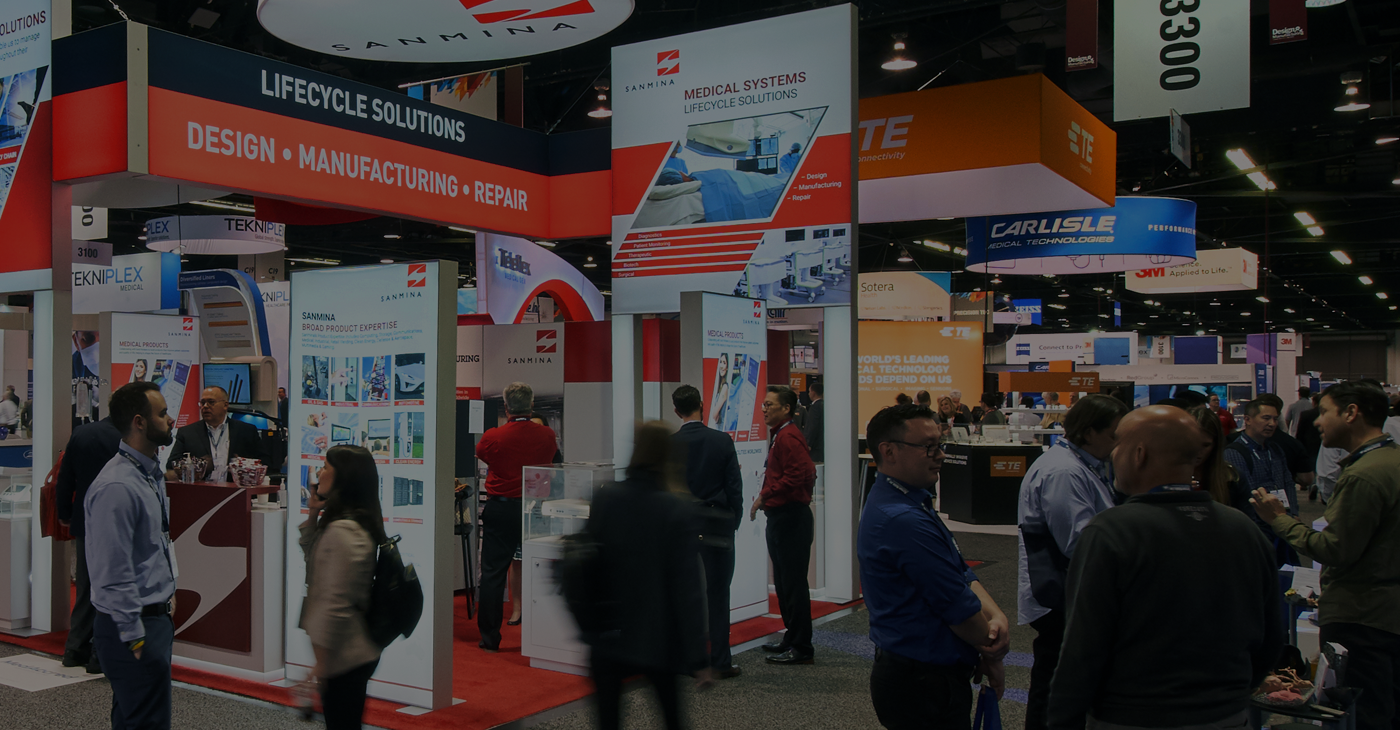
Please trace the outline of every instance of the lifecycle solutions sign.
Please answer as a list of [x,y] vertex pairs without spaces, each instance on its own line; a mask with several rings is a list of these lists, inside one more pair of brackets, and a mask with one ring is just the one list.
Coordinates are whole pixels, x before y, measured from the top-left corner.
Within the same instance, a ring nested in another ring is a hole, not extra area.
[[281,40],[328,55],[377,61],[436,63],[479,61],[521,57],[559,50],[597,38],[622,24],[633,12],[634,0],[396,0],[387,3],[382,0],[259,0],[257,12],[261,26]]
[[1177,199],[1149,197],[1118,197],[1115,207],[1022,215],[967,219],[967,271],[1007,274],[1050,274],[1103,273],[1154,267],[1171,267],[1189,263],[1196,258],[1195,202]]

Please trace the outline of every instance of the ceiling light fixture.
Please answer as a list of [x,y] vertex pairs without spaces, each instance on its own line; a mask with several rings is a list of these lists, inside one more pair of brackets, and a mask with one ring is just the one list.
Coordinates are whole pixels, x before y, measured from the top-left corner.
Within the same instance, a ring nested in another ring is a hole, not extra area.
[[465,233],[474,234],[477,232],[471,229],[466,228],[457,226],[448,226],[449,229],[452,230]]
[[913,261],[912,257],[909,254],[905,248],[901,248],[901,255],[897,259],[898,262],[903,263],[909,263]]
[[333,265],[337,265],[341,263],[340,260],[321,258],[287,258],[286,261],[291,262],[296,262],[308,264]]
[[586,262],[583,266],[586,268],[596,268],[597,264],[594,261],[592,256],[588,256]]
[[1375,141],[1375,145],[1386,145],[1400,140],[1400,137],[1389,135],[1378,137]]
[[547,248],[553,248],[557,245],[552,242],[546,241],[540,240],[542,241],[535,241],[536,244]]
[[1377,292],[1376,295],[1378,299],[1385,300],[1389,298],[1387,292]]
[[[1226,151],[1226,156],[1239,170],[1250,170],[1258,166],[1241,147]],[[1272,181],[1261,171],[1255,171],[1245,175],[1262,191],[1278,189],[1276,184]]]
[[1296,219],[1305,226],[1313,226],[1317,224],[1316,219],[1308,213],[1299,211],[1293,214]]
[[1314,237],[1322,236],[1324,233],[1324,229],[1319,226],[1310,226],[1305,229]]
[[1069,298],[1070,294],[1066,292],[1062,291],[1058,296],[1060,298]]
[[1374,283],[1372,278],[1367,275],[1362,275],[1357,278],[1362,284],[1366,285],[1370,285]]
[[607,103],[607,97],[606,93],[609,88],[608,84],[597,84],[595,88],[599,102],[598,107],[586,113],[590,118],[601,119],[612,117],[612,112]]
[[204,201],[191,201],[191,204],[205,207],[249,213],[255,213],[254,207],[248,205],[225,202],[217,200],[208,200]]
[[388,233],[390,234],[383,234],[385,239],[395,240],[401,238],[401,234]]
[[389,258],[385,258],[380,260],[381,265],[382,264],[390,264],[394,263],[394,260]]
[[917,62],[909,58],[903,53],[907,49],[904,40],[908,35],[905,33],[895,33],[893,36],[895,40],[893,46],[895,53],[892,57],[881,65],[883,69],[891,71],[902,71],[912,69],[918,65]]
[[1002,279],[998,276],[996,276],[990,280],[990,283],[995,284],[999,284],[1003,283]]
[[1345,265],[1349,265],[1352,264],[1352,260],[1344,251],[1334,250],[1329,253],[1339,262]]
[[1047,306],[1058,310],[1062,310],[1066,309],[1066,306],[1061,304],[1056,303],[1052,303]]
[[1269,303],[1270,301],[1269,297],[1263,296],[1258,296],[1257,295],[1256,300],[1265,303]]
[[1341,74],[1341,82],[1344,86],[1343,96],[1339,105],[1333,108],[1335,112],[1353,112],[1369,109],[1371,105],[1361,97],[1359,85],[1363,80],[1363,76],[1360,72],[1348,71]]
[[1284,311],[1285,313],[1292,314],[1296,313],[1294,309],[1290,308],[1285,308]]
[[1247,317],[1252,315],[1252,313],[1247,311],[1240,312],[1241,317],[1242,316],[1246,316]]

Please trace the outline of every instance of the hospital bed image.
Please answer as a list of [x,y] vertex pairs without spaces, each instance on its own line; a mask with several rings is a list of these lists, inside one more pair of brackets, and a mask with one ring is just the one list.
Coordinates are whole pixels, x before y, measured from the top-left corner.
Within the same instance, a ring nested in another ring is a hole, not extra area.
[[840,283],[848,275],[850,264],[850,242],[847,227],[832,227],[812,229],[812,237],[821,242],[821,263],[816,277],[833,285]]
[[755,257],[746,264],[743,275],[733,291],[736,295],[754,299],[763,299],[771,306],[783,306],[789,302],[778,294],[781,283],[788,275],[788,261],[784,258],[763,258]]
[[808,228],[767,231],[755,251],[735,291],[739,295],[768,300],[771,305],[788,304],[787,295],[794,295],[794,299],[811,302],[826,292],[826,283],[817,276],[825,265],[825,239],[811,236]]
[[634,229],[676,226],[702,222],[727,222],[764,219],[771,216],[786,187],[787,180],[763,173],[721,169],[701,170],[688,175],[674,169],[664,169],[647,195],[633,225]]

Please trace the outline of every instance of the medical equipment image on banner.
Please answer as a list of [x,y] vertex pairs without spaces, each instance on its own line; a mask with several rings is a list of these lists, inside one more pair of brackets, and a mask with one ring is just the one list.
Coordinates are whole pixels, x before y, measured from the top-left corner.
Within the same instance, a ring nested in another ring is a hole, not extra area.
[[759,411],[767,381],[766,311],[761,301],[711,295],[705,298],[706,333],[703,345],[703,391],[705,424],[727,433],[736,441],[763,440],[766,428]]
[[24,145],[28,137],[35,112],[39,105],[43,84],[49,69],[44,67],[15,74],[0,78],[0,211],[4,207],[14,180]]
[[761,300],[774,307],[850,305],[851,301],[853,161],[852,12],[847,5],[613,48],[613,312],[621,313],[677,311],[680,291],[708,291]]

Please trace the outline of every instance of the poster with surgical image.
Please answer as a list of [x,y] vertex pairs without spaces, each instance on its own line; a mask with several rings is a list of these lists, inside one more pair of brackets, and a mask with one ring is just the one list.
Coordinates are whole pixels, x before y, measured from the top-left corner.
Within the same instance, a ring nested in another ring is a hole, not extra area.
[[[289,317],[300,325],[292,330],[289,357],[302,368],[303,397],[291,403],[293,449],[289,490],[305,498],[324,468],[337,464],[337,449],[364,448],[372,458],[373,480],[344,483],[374,484],[387,537],[401,537],[398,547],[405,563],[413,565],[425,595],[424,612],[414,633],[387,646],[369,686],[369,696],[427,708],[451,705],[451,539],[456,427],[454,389],[456,264],[449,261],[362,267],[346,267],[294,273]],[[286,675],[293,680],[303,678],[316,661],[306,634],[297,626],[305,581],[303,561],[287,563]],[[294,514],[288,521],[286,549],[298,551],[300,519]],[[308,515],[309,508],[294,501],[294,509]]]
[[760,299],[775,307],[834,306],[851,304],[854,174],[853,126],[854,10],[845,5],[612,48],[612,137],[614,188],[612,267],[612,311],[620,313],[676,312],[681,291],[703,290]]

